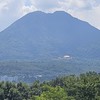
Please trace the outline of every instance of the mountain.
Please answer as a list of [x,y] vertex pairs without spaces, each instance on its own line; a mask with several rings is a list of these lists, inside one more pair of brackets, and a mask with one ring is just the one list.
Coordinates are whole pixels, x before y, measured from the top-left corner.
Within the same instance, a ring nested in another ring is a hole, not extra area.
[[90,25],[89,23],[85,22],[73,17],[67,13],[62,11],[57,11],[53,13],[45,13],[40,11],[36,11],[28,14],[23,17],[15,22],[10,26],[6,29],[4,31],[0,32],[0,60],[9,60],[20,59],[24,60],[37,59],[48,59],[61,57],[65,55],[69,55],[73,57],[88,58],[100,58],[100,30],[97,29]]

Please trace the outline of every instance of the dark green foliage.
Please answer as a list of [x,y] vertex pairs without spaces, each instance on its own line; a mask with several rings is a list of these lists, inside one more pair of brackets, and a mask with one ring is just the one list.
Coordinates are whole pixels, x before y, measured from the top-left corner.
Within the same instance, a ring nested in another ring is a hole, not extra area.
[[89,73],[82,74],[79,76],[72,75],[68,76],[58,77],[55,79],[48,82],[46,82],[40,83],[39,81],[35,81],[33,84],[29,85],[21,82],[17,83],[9,82],[0,82],[0,100],[100,100],[100,74],[99,74],[95,72],[87,72]]

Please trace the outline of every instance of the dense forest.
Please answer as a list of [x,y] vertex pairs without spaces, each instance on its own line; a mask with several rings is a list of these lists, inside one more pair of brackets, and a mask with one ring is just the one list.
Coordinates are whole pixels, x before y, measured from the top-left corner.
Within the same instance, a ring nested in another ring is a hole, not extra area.
[[80,74],[79,76],[73,75],[58,77],[57,78],[50,81],[39,82],[38,80],[31,84],[22,83],[22,82],[17,83],[11,82],[0,82],[0,100],[100,100],[100,73],[92,72],[87,72],[89,73]]

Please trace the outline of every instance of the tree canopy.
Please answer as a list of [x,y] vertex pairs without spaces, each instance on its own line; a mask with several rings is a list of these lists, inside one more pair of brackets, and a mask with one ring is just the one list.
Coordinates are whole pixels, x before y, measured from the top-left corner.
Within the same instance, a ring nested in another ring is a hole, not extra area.
[[95,72],[89,72],[87,73],[81,74],[78,76],[73,75],[58,77],[57,78],[52,80],[48,82],[43,82],[35,81],[34,83],[30,84],[23,83],[21,82],[17,83],[11,82],[0,82],[0,100],[100,100],[100,74]]

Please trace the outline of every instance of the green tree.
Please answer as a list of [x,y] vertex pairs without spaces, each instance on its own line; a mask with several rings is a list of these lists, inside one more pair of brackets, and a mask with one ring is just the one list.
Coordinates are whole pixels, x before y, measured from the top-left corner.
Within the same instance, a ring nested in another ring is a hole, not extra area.
[[42,94],[41,94],[39,98],[39,96],[35,99],[38,100],[66,100],[67,99],[67,95],[64,90],[64,89],[58,86],[57,87],[53,87],[45,85],[44,87],[43,85],[43,90],[44,90]]
[[13,88],[11,88],[9,92],[9,100],[22,100],[21,95],[17,89]]
[[4,100],[5,96],[4,95],[4,90],[2,89],[0,89],[0,100]]

